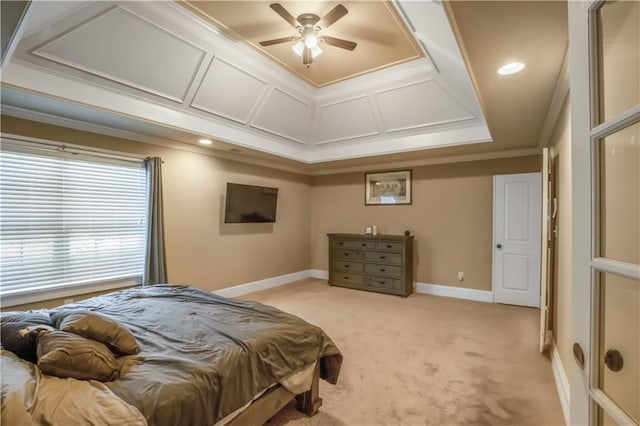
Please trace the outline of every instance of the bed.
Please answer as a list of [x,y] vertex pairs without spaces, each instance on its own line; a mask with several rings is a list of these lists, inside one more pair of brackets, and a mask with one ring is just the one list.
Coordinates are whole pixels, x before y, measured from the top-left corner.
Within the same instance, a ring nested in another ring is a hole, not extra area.
[[[336,384],[343,357],[330,338],[319,328],[275,308],[257,303],[224,298],[193,287],[168,285],[155,285],[124,290],[47,311],[53,319],[74,312],[90,312],[112,319],[130,331],[135,337],[138,354],[116,356],[118,379],[101,381],[54,377],[43,373],[36,364],[19,358],[11,352],[2,350],[2,424],[63,423],[65,418],[78,420],[79,412],[94,424],[204,425],[262,424],[295,397],[300,410],[313,416],[321,404],[318,389],[319,378]],[[44,338],[40,332],[37,344],[43,346]]]

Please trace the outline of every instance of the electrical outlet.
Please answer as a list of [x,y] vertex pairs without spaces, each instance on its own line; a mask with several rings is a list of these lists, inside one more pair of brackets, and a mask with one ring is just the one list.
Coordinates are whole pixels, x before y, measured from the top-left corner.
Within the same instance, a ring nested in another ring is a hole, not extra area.
[[74,302],[74,299],[70,298],[66,299],[64,299],[64,304],[70,304]]
[[464,272],[462,271],[458,271],[458,279],[459,281],[463,281],[464,279]]

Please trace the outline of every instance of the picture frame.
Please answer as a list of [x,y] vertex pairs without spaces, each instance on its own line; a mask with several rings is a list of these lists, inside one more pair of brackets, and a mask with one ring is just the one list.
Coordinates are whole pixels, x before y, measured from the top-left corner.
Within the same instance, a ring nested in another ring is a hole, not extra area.
[[365,205],[408,205],[412,204],[412,171],[410,170],[403,170],[389,171],[370,173],[365,173]]

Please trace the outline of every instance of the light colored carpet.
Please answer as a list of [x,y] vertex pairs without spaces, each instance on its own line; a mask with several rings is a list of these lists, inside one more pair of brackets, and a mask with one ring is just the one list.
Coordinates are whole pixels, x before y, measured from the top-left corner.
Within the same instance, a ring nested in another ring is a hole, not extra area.
[[322,381],[320,389],[323,403],[319,414],[310,418],[296,411],[292,403],[266,423],[271,426],[300,425],[562,425],[564,421],[548,358],[538,353],[539,310],[535,309],[460,300],[416,294],[406,298],[327,286],[326,281],[311,279],[241,297],[278,307],[323,328],[344,354],[344,361],[338,384],[334,386]]

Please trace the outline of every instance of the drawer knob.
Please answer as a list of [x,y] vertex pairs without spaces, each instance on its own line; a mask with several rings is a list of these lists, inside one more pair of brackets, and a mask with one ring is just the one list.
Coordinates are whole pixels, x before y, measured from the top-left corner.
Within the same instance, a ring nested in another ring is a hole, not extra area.
[[386,271],[386,269],[384,268],[380,268],[381,273],[382,272]]
[[346,280],[351,279],[347,276],[345,276],[344,279]]
[[349,253],[344,253],[345,256],[349,256]]
[[385,282],[383,281],[378,281],[379,284],[385,284]]
[[392,245],[388,245],[385,247],[389,248],[392,248]]
[[365,243],[361,243],[362,248],[363,247],[366,247],[367,244]]
[[349,264],[345,264],[344,266],[345,268],[349,268],[351,266]]
[[385,256],[380,256],[380,259],[384,259],[387,257]]
[[345,244],[343,242],[339,242],[339,246],[340,244],[341,246]]

